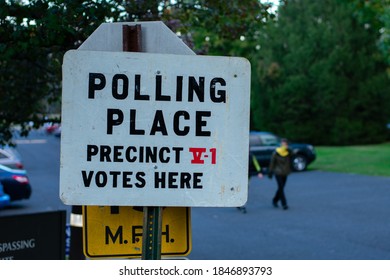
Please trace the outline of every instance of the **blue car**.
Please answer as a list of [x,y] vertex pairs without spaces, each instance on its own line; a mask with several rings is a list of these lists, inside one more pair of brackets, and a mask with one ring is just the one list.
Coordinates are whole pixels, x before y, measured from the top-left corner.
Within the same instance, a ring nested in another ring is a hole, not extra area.
[[0,182],[0,209],[5,207],[9,205],[10,203],[10,196],[4,193],[3,186]]
[[32,190],[27,176],[27,172],[25,170],[13,169],[0,164],[0,184],[2,185],[4,193],[9,196],[11,201],[26,199],[30,198]]

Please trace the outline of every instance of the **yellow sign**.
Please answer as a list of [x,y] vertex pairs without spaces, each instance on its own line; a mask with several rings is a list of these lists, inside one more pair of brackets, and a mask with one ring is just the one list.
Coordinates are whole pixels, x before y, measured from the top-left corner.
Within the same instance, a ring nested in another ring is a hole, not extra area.
[[[143,221],[144,214],[142,207],[120,206],[84,206],[83,210],[84,228],[83,226],[84,248],[84,254],[90,258],[137,258],[142,256],[142,243]],[[162,209],[162,225],[161,256],[185,256],[189,254],[191,250],[190,208],[186,207],[167,207]]]

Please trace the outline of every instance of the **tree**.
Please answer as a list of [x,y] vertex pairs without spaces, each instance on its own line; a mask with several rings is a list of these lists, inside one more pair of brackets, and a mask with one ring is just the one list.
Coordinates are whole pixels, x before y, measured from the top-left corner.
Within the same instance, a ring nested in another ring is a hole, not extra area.
[[279,15],[276,21],[266,27],[264,40],[258,58],[258,68],[257,73],[259,77],[258,91],[253,94],[252,104],[255,114],[254,122],[257,128],[274,131],[289,138],[301,141],[309,141],[316,144],[348,144],[381,142],[385,140],[385,124],[387,120],[390,88],[383,57],[377,47],[378,33],[374,32],[358,21],[354,8],[348,1],[327,0],[321,1],[299,0],[291,0],[285,2],[279,9]]
[[373,0],[369,1],[359,0],[353,0],[352,4],[357,18],[365,27],[375,32],[379,33],[379,39],[377,43],[379,48],[383,54],[388,65],[387,71],[390,78],[390,0]]
[[115,9],[117,4],[101,0],[93,1],[54,0],[8,1],[0,0],[0,144],[11,141],[13,133],[12,129],[14,125],[21,125],[21,134],[26,135],[30,128],[28,124],[32,122],[37,126],[42,123],[43,115],[48,112],[47,104],[59,100],[61,89],[61,68],[63,55],[67,50],[77,48],[102,22],[119,17],[119,10]]
[[184,41],[199,53],[219,55],[237,55],[251,57],[255,49],[259,29],[268,15],[269,5],[262,5],[256,0],[236,0],[228,2],[219,0],[181,0],[175,1],[139,0],[114,0],[110,1],[98,0],[32,0],[28,1],[16,0],[0,0],[0,143],[12,141],[12,129],[14,125],[21,125],[21,135],[27,135],[30,128],[29,123],[33,122],[37,128],[42,123],[45,114],[49,113],[48,104],[60,103],[61,87],[61,73],[62,57],[67,50],[77,48],[102,22],[113,21],[164,20],[173,31],[180,33]]
[[174,11],[173,15],[179,19],[182,24],[179,31],[183,34],[189,34],[193,40],[196,51],[201,54],[233,56],[246,56],[254,51],[256,45],[259,32],[266,19],[272,15],[269,12],[270,4],[262,4],[256,0],[236,0],[227,2],[219,0],[201,0],[199,1],[179,1],[174,7]]
[[[257,65],[256,56],[259,50],[264,35],[262,29],[276,16],[272,11],[272,4],[267,3],[263,3],[257,0],[236,0],[227,2],[219,0],[200,0],[196,1],[186,0],[180,0],[167,9],[163,16],[167,23],[174,31],[179,33],[183,39],[197,54],[202,55],[238,56],[247,58],[251,62],[252,68],[252,88],[256,89],[257,84],[256,65]],[[253,114],[251,112],[251,128]]]

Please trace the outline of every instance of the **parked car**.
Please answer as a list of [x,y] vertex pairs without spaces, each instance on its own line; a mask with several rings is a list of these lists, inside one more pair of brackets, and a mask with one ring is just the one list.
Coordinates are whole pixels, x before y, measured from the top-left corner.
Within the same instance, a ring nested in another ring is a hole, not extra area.
[[[268,132],[250,131],[250,151],[254,154],[262,168],[268,168],[272,155],[276,148],[280,146],[280,142],[281,138],[276,135],[272,133]],[[313,146],[314,145],[289,142],[289,148],[292,152],[292,166],[294,171],[303,171],[307,169],[308,165],[314,161],[316,157],[315,150]]]
[[24,170],[16,169],[12,169],[3,165],[0,165],[0,183],[2,184],[4,193],[10,196],[11,201],[17,200],[26,199],[30,198],[32,190],[29,180],[27,176],[27,172]]
[[3,186],[0,182],[0,209],[5,207],[9,205],[10,203],[10,196],[5,193],[4,194]]
[[61,137],[61,125],[60,125],[55,129],[54,133],[53,131],[54,136],[59,137]]
[[21,157],[15,148],[8,146],[1,146],[0,149],[0,164],[8,167],[12,169],[23,169],[23,164],[21,158]]
[[57,130],[60,125],[57,123],[53,123],[49,122],[51,123],[46,123],[44,126],[44,128],[47,134],[52,134]]

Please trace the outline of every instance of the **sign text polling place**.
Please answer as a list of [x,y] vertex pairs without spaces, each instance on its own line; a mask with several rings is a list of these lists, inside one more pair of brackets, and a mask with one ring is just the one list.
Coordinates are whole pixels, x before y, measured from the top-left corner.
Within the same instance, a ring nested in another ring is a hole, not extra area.
[[64,203],[74,205],[193,206],[239,206],[247,200],[247,173],[249,116],[250,64],[244,58],[134,53],[79,51],[70,51],[65,54],[63,69],[63,90],[60,195]]

